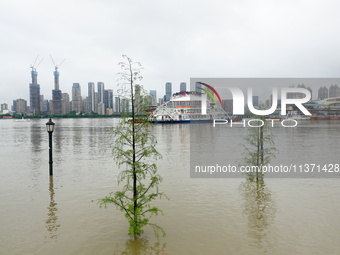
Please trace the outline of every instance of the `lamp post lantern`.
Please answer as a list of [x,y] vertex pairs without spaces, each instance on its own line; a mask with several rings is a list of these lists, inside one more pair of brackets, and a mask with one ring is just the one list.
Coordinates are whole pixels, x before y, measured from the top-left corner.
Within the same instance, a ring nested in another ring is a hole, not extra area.
[[47,131],[49,135],[49,175],[52,176],[53,176],[53,168],[52,151],[52,134],[54,130],[54,126],[55,124],[56,123],[52,122],[51,117],[48,122],[46,124]]

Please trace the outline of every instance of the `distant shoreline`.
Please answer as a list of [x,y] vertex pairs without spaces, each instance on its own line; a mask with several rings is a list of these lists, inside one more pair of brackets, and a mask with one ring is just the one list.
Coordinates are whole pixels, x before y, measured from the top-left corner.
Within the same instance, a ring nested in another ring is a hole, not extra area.
[[[76,115],[78,114],[59,115],[47,115],[43,114],[45,115],[24,115],[24,118],[27,119],[38,119],[57,118],[113,118],[130,117],[130,115],[129,114],[125,115],[121,114],[105,115],[93,114],[82,114]],[[21,119],[22,117],[22,115],[18,114],[14,115],[0,115],[0,119]]]

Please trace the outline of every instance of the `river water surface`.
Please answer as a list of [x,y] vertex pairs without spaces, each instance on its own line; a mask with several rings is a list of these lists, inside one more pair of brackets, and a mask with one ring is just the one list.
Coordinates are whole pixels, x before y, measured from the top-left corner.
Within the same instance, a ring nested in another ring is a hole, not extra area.
[[[0,227],[0,254],[149,254],[167,254],[171,255],[200,254],[340,254],[340,178],[267,178],[262,182],[251,182],[245,178],[190,178],[190,141],[192,129],[191,125],[154,125],[154,133],[158,141],[158,150],[164,157],[158,161],[158,170],[164,180],[160,187],[170,199],[155,202],[164,212],[164,216],[155,217],[154,221],[163,227],[167,234],[165,238],[156,239],[151,228],[146,230],[141,240],[133,241],[127,234],[128,226],[123,214],[112,206],[101,208],[93,201],[117,190],[117,176],[119,172],[111,155],[110,127],[116,125],[119,119],[54,119],[56,126],[53,137],[54,178],[48,176],[48,135],[45,128],[46,118],[29,122],[15,122],[11,120],[0,120]],[[316,162],[339,163],[340,121],[307,122],[292,131],[282,128],[276,128],[278,154],[274,162],[305,162],[312,159]],[[225,134],[229,133],[229,143],[241,144],[246,131],[240,129],[226,129]],[[233,158],[242,156],[236,145],[225,148]]]

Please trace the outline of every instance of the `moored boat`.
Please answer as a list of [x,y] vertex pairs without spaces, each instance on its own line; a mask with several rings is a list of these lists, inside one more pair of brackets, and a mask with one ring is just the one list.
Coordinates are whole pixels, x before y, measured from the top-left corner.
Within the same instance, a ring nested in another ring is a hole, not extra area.
[[156,108],[152,114],[150,120],[154,123],[182,123],[205,122],[211,122],[215,119],[230,119],[230,117],[223,109],[219,103],[207,97],[207,94],[203,92],[193,91],[181,91],[173,94],[172,98],[168,101]]
[[30,119],[25,119],[23,114],[22,113],[22,118],[20,119],[15,119],[15,122],[30,122]]

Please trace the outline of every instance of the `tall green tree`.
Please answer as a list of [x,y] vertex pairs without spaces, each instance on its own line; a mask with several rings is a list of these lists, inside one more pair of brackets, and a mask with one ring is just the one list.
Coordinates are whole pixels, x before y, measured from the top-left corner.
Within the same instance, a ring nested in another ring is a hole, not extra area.
[[111,203],[115,205],[123,212],[129,224],[129,234],[135,238],[139,237],[143,232],[143,228],[148,225],[153,227],[156,235],[165,234],[162,228],[156,224],[150,223],[151,216],[156,215],[163,212],[159,208],[153,205],[154,200],[166,195],[159,191],[159,185],[162,181],[162,177],[157,172],[157,167],[155,161],[161,158],[160,154],[156,149],[156,140],[152,131],[152,125],[148,120],[147,109],[148,103],[148,99],[142,87],[139,83],[142,79],[141,73],[142,67],[139,62],[134,62],[128,57],[124,55],[124,62],[119,63],[121,68],[118,92],[124,105],[124,109],[125,113],[117,126],[112,129],[114,143],[112,152],[115,161],[120,168],[125,167],[118,175],[118,184],[122,188],[99,201],[103,206]]

